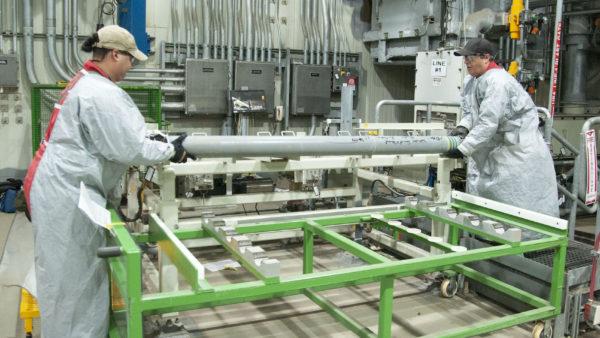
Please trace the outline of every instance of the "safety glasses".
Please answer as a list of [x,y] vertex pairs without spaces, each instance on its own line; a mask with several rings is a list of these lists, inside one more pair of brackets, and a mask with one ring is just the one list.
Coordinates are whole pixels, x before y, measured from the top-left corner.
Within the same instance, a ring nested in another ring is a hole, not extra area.
[[134,64],[135,60],[134,56],[129,53],[130,52],[124,51],[119,51],[119,53],[127,56],[130,58],[130,61],[132,65]]
[[474,54],[476,55],[472,55],[464,56],[465,60],[469,61],[467,62],[472,62],[477,57],[484,56],[480,54]]

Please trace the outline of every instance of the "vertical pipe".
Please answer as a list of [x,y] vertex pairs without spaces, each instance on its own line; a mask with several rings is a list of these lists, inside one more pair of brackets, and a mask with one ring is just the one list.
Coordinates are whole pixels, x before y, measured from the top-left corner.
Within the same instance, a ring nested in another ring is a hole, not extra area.
[[199,25],[197,9],[197,0],[193,0],[192,3],[192,16],[194,27],[194,58],[197,59],[199,54],[199,50],[198,46],[199,42]]
[[314,64],[315,39],[314,39],[312,26],[311,23],[311,0],[306,0],[305,5],[306,3],[305,10],[305,19],[307,31],[309,33],[310,55],[310,61],[309,59],[310,64]]
[[55,32],[56,34],[55,4],[54,0],[46,0],[46,27],[47,49],[49,54],[50,60],[54,68],[58,74],[64,81],[69,81],[71,76],[67,75],[60,65],[58,59],[56,52],[56,47]]
[[33,26],[32,9],[32,5],[31,0],[23,0],[23,24],[24,44],[25,56],[26,70],[29,81],[33,84],[38,83],[35,73],[33,63]]
[[83,62],[79,56],[78,47],[78,0],[73,0],[72,7],[72,27],[73,25],[72,34],[72,51],[76,61],[78,67],[83,67]]
[[177,36],[178,38],[177,23],[178,19],[177,17],[176,0],[171,0],[171,18],[173,46],[173,51],[175,59],[175,61],[178,65],[179,62],[178,49],[178,41]]
[[[233,1],[229,1],[226,3],[227,9],[227,46],[228,74],[228,89],[229,91],[233,90],[233,79],[232,75],[233,67],[233,61],[234,27],[234,11],[233,6],[235,5]],[[227,117],[226,124],[228,129],[227,132],[228,135],[233,135],[233,116],[232,109],[230,106],[227,113]],[[228,100],[228,105],[231,106],[231,100]]]
[[259,50],[260,46],[259,35],[259,20],[257,19],[258,13],[258,5],[259,7],[258,1],[260,0],[252,0],[253,16],[252,14],[253,24],[253,29],[254,27],[253,34],[254,35],[253,42],[254,42],[253,59],[254,61],[258,61],[259,57]]
[[329,48],[329,27],[328,12],[329,14],[328,5],[328,0],[321,0],[322,6],[323,29],[323,65],[327,65],[329,61],[328,56],[329,58],[329,52],[328,54]]
[[283,48],[281,36],[280,19],[280,3],[281,2],[277,1],[276,10],[278,37],[278,42],[279,40],[278,49],[278,69],[280,75],[281,73],[281,68],[282,48]]
[[289,131],[289,120],[290,94],[291,72],[291,60],[289,47],[286,51],[286,60],[285,89],[284,100],[285,104],[284,115],[284,129]]
[[330,7],[329,13],[330,17],[331,25],[333,29],[333,36],[334,40],[333,43],[333,65],[337,65],[338,40],[338,32],[337,21],[335,16],[335,12],[337,8],[337,1],[333,0]]
[[218,45],[220,41],[219,36],[220,29],[219,28],[219,20],[217,12],[217,1],[219,0],[211,0],[211,9],[213,37],[213,57],[214,59],[218,59]]
[[318,20],[318,0],[313,0],[312,6],[313,4],[312,19],[312,26],[314,30],[315,41],[316,47],[316,63],[320,65],[321,51],[321,42],[319,25]]
[[264,8],[263,4],[266,0],[257,0],[257,5],[258,15],[257,17],[259,30],[260,32],[260,39],[261,43],[260,48],[260,61],[263,62],[265,61],[265,57],[266,37],[266,28],[264,24]]
[[247,37],[246,44],[247,42],[246,56],[246,60],[251,62],[252,58],[253,49],[252,46],[253,42],[252,37],[253,37],[252,30],[253,29],[252,24],[252,1],[250,0],[246,0],[246,31]]
[[237,28],[238,32],[239,46],[238,51],[239,49],[238,59],[240,60],[244,60],[244,40],[245,36],[243,26],[243,18],[242,20],[243,14],[243,5],[242,0],[236,0],[236,8]]
[[300,4],[299,15],[300,22],[303,33],[304,39],[304,64],[308,64],[308,40],[309,40],[306,26],[304,9],[305,3],[306,0],[300,0]]
[[13,0],[12,16],[13,18],[13,29],[12,50],[12,54],[16,54],[17,52],[17,29],[18,31],[17,24],[17,0]]
[[69,45],[70,37],[69,33],[71,29],[70,28],[70,0],[63,0],[63,34],[64,36],[63,41],[63,45],[64,63],[67,70],[71,76],[75,76],[76,72],[72,67],[70,59],[70,50]]
[[223,0],[219,0],[218,2],[219,8],[218,6],[219,18],[220,25],[221,47],[221,60],[225,60],[227,56],[226,54],[227,34],[226,27],[226,23],[228,26],[228,22],[225,22],[225,18],[223,4]]
[[267,61],[271,63],[272,59],[271,50],[273,46],[272,35],[272,28],[270,14],[270,7],[269,0],[265,0],[264,4],[265,4],[264,10],[265,24],[266,28],[267,44]]
[[210,39],[210,15],[207,2],[209,0],[202,0],[203,28],[203,42],[202,59],[209,59],[210,57],[209,47]]
[[[431,123],[432,111],[432,106],[431,104],[427,104],[426,119],[426,123],[429,124]],[[426,131],[426,136],[428,136],[432,133],[431,132],[428,128]]]
[[[3,16],[2,11],[3,3],[4,2],[0,1],[0,54],[3,54],[3,19],[2,21]],[[13,37],[15,33],[13,30]],[[14,21],[17,18],[13,18]]]
[[186,33],[186,58],[190,58],[191,56],[191,50],[190,46],[191,40],[191,21],[190,17],[191,17],[189,0],[184,0],[184,13]]

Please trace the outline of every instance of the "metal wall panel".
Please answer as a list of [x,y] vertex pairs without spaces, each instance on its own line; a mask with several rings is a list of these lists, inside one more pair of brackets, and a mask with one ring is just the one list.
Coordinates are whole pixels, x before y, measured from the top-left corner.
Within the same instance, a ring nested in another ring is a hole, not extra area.
[[186,91],[185,100],[186,114],[223,114],[227,113],[228,106],[227,99],[228,77],[228,62],[223,60],[186,59]]
[[324,115],[330,113],[332,67],[325,65],[312,65],[294,64],[292,68],[292,84],[291,88],[292,96],[292,101],[290,110],[293,115]]
[[274,112],[275,75],[275,64],[272,63],[258,62],[236,61],[235,65],[234,82],[234,90],[264,90],[265,94],[265,101],[266,109],[269,114]]

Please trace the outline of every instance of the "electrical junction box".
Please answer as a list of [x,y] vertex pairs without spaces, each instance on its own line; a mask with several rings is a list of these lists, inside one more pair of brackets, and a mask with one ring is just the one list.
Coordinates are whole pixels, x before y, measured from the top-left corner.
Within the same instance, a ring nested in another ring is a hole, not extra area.
[[[468,74],[464,62],[463,57],[454,55],[452,50],[419,52],[416,58],[415,93],[414,99],[417,101],[437,101],[453,103],[460,103],[463,86],[464,77]],[[432,105],[432,118],[431,122],[445,123],[447,129],[453,129],[460,121],[462,114],[459,106],[440,106]],[[426,119],[427,106],[420,105],[414,107],[414,118],[416,123],[424,123]],[[432,135],[440,134],[445,135],[445,131],[433,130]]]
[[15,55],[0,55],[0,87],[18,87],[19,80],[18,57]]
[[235,62],[234,83],[234,90],[264,91],[264,100],[266,112],[270,113],[274,113],[275,83],[275,63],[259,62],[237,61]]
[[186,85],[185,102],[186,114],[226,114],[228,109],[228,60],[187,59],[185,77]]
[[[348,79],[351,78],[358,80],[359,73],[356,68],[352,67],[346,67],[334,66],[332,74],[332,92],[337,93],[341,93],[343,85],[347,84]],[[358,87],[358,83],[356,83],[355,85],[356,90]],[[354,97],[357,93],[357,90],[354,91]]]
[[291,113],[294,115],[324,115],[329,114],[330,110],[331,92],[332,67],[325,65],[314,65],[292,64],[292,83],[291,88],[292,96]]

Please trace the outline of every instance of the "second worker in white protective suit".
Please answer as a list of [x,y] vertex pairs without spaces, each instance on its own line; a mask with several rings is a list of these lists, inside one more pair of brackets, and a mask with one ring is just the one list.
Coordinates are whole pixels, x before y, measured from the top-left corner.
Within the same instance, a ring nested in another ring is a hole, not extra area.
[[[461,102],[463,116],[457,127],[450,134],[454,136],[463,136],[464,140],[451,157],[467,157],[467,189],[468,193],[552,216],[558,217],[559,213],[556,176],[550,151],[538,129],[539,121],[536,107],[531,98],[516,79],[493,61],[495,48],[488,40],[477,38],[469,41],[464,48],[454,53],[463,57],[469,74],[465,79]],[[524,232],[523,239],[531,237],[532,232]]]
[[171,144],[148,139],[143,117],[128,94],[114,83],[123,79],[135,59],[142,61],[148,59],[137,47],[133,36],[126,30],[118,26],[105,26],[85,41],[81,49],[93,53],[92,59],[88,61],[60,95],[50,119],[44,139],[29,168],[24,185],[25,194],[32,219],[34,239],[35,267],[38,299],[44,337],[61,338],[106,337],[109,324],[109,281],[106,260],[97,257],[97,249],[106,245],[106,230],[94,224],[78,207],[81,182],[87,187],[90,198],[100,206],[105,206],[107,201],[120,201],[120,179],[130,165],[150,165],[169,160],[184,163],[188,156],[182,146],[184,134]]

